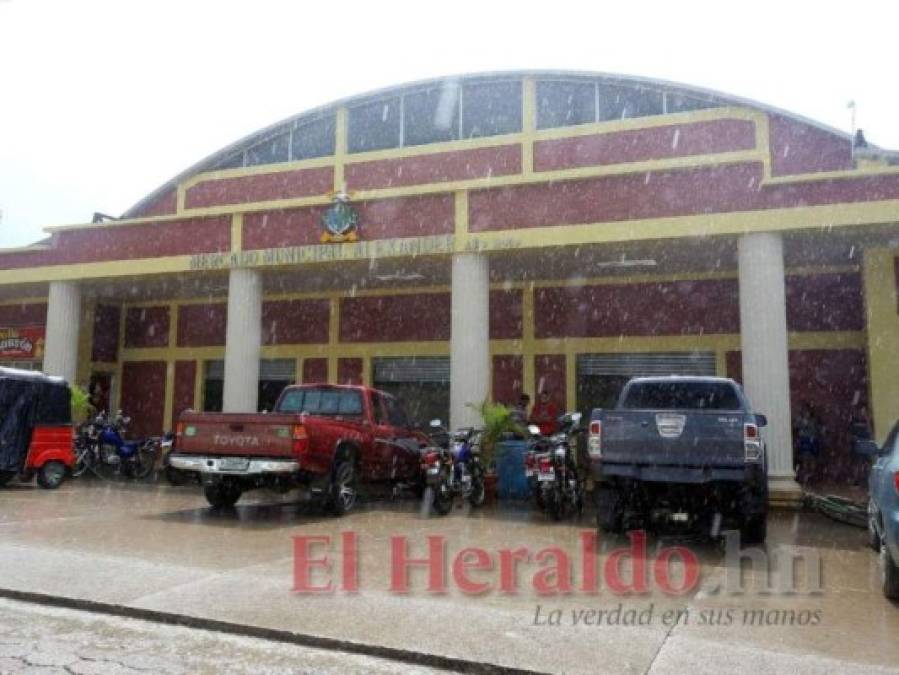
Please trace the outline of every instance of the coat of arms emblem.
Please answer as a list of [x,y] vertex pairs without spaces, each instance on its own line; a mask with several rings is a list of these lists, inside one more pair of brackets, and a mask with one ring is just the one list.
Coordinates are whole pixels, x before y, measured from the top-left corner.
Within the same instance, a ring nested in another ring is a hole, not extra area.
[[321,242],[326,243],[352,242],[358,240],[358,214],[349,201],[349,196],[342,192],[338,192],[334,197],[331,205],[322,215],[321,219],[323,230],[321,237]]

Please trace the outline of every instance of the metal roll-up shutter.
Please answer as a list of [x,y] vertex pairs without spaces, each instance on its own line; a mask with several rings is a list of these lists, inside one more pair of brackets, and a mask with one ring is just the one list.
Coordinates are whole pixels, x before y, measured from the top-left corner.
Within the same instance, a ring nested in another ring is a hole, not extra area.
[[373,358],[374,380],[375,384],[410,382],[425,382],[448,383],[450,376],[450,362],[449,357],[405,357],[401,358]]
[[577,355],[577,371],[579,376],[599,375],[635,377],[642,376],[685,375],[716,376],[716,358],[714,352],[670,352],[664,353],[585,354]]
[[264,359],[260,361],[260,372],[259,377],[260,381],[287,381],[291,382],[295,381],[296,373],[296,363],[295,359]]

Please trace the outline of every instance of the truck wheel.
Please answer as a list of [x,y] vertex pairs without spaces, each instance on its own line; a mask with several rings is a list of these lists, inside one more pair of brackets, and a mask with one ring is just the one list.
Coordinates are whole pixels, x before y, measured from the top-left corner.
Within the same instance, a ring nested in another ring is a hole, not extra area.
[[757,515],[749,516],[744,517],[740,528],[741,544],[761,544],[765,542],[767,531],[767,518],[765,513]]
[[355,505],[357,497],[357,486],[355,466],[351,456],[339,461],[333,473],[329,490],[329,505],[332,512],[338,516],[342,516],[350,512]]
[[242,491],[239,486],[227,483],[216,483],[204,487],[204,493],[207,500],[211,507],[215,509],[220,509],[233,507],[241,497]]
[[892,560],[885,538],[883,538],[880,546],[879,563],[881,575],[882,589],[885,597],[891,600],[899,600],[899,567],[896,562]]
[[17,472],[11,471],[0,471],[0,487],[4,486],[14,478]]
[[623,529],[623,521],[620,496],[617,491],[609,487],[605,487],[597,485],[594,490],[594,498],[596,510],[597,528],[602,531],[614,534],[620,534]]
[[39,486],[45,489],[55,489],[59,487],[66,475],[66,467],[62,462],[56,461],[49,461],[42,465],[38,471],[37,476],[37,481]]

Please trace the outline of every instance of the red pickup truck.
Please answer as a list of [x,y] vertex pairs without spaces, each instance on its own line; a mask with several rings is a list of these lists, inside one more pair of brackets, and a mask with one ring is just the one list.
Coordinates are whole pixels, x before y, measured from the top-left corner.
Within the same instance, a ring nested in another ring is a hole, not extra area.
[[283,491],[304,485],[324,497],[327,505],[338,516],[352,510],[357,500],[359,481],[414,485],[420,482],[420,453],[428,438],[412,429],[401,403],[389,394],[362,386],[315,384],[286,387],[271,413],[245,414],[184,412],[178,420],[174,448],[168,460],[173,468],[199,475],[208,501],[214,508],[233,507],[243,492],[256,488],[269,488]]

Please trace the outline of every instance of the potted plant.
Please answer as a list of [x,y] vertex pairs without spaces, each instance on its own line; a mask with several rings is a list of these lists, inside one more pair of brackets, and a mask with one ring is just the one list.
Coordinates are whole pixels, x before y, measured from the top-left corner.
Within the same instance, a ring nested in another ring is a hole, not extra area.
[[72,420],[73,424],[76,429],[87,420],[92,410],[89,394],[85,389],[77,385],[72,385],[71,390],[70,403]]
[[495,499],[497,488],[497,461],[501,459],[504,452],[502,442],[511,437],[521,437],[526,432],[512,415],[512,410],[504,405],[485,400],[479,404],[469,404],[471,408],[477,411],[483,420],[483,432],[481,438],[481,459],[486,468],[485,481],[485,492],[488,500]]

